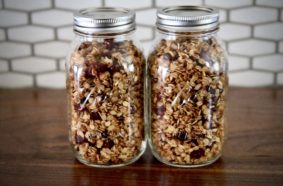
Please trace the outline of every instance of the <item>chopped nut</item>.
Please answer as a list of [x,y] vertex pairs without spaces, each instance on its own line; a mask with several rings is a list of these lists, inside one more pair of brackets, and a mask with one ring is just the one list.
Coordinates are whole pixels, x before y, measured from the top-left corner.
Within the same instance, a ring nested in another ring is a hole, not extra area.
[[99,148],[101,148],[103,145],[103,141],[102,140],[98,140],[96,143],[96,147]]

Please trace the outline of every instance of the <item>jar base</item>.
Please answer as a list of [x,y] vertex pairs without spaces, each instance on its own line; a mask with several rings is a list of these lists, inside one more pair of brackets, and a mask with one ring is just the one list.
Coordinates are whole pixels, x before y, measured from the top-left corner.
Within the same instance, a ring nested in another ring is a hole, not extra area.
[[218,160],[221,156],[223,154],[219,154],[219,155],[215,157],[215,158],[211,160],[206,162],[207,163],[197,164],[192,164],[188,165],[176,164],[169,162],[165,160],[163,160],[160,158],[158,158],[155,154],[154,156],[157,160],[169,166],[177,167],[182,168],[195,168],[208,166],[212,164]]
[[183,168],[195,168],[207,166],[213,164],[215,162],[221,157],[222,153],[220,153],[212,159],[204,163],[198,164],[175,164],[165,160],[161,158],[160,157],[155,151],[151,144],[149,144],[151,151],[153,155],[156,159],[162,163],[163,163],[169,166]]
[[126,166],[135,162],[144,154],[146,147],[146,142],[143,142],[141,146],[141,150],[139,154],[134,158],[129,161],[123,163],[117,164],[95,164],[90,162],[86,160],[77,153],[74,153],[77,155],[75,156],[77,160],[81,163],[90,167],[99,168],[113,168],[122,167]]

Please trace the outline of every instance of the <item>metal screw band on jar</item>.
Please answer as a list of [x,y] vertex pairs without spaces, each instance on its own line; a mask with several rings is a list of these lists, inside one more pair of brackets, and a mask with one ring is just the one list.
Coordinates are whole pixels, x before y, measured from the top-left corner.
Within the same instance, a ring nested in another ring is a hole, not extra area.
[[84,9],[79,11],[74,14],[74,31],[77,33],[88,34],[111,33],[118,33],[131,31],[135,29],[135,14],[132,10],[124,8],[123,8],[102,7],[104,8],[92,8]]
[[174,7],[169,7],[161,9],[158,10],[157,15],[157,20],[156,24],[158,29],[171,31],[176,32],[184,32],[188,31],[193,32],[206,31],[216,29],[219,25],[219,11],[216,9],[210,7],[188,6],[178,6]]

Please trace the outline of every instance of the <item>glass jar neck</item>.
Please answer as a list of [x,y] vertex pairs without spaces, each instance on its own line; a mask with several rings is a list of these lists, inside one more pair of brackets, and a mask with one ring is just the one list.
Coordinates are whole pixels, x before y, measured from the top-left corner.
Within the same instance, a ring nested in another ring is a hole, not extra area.
[[113,33],[105,32],[98,32],[86,33],[74,31],[75,35],[75,36],[79,37],[90,38],[111,38],[126,37],[130,37],[135,33],[135,29],[131,30],[122,32],[111,32]]
[[206,30],[195,32],[197,31],[191,32],[189,30],[185,32],[177,32],[168,30],[164,30],[159,28],[157,28],[157,32],[162,35],[170,37],[170,36],[179,37],[206,37],[215,36],[219,29],[219,27],[216,28],[211,30]]

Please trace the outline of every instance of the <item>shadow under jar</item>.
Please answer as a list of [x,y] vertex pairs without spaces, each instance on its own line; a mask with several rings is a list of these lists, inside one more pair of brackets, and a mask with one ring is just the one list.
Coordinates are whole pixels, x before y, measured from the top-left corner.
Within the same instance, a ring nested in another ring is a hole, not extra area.
[[135,29],[135,14],[131,10],[120,8],[92,8],[78,11],[74,17],[74,27],[75,37],[66,63],[67,79],[69,137],[70,142],[76,157],[79,161],[87,165],[97,167],[116,167],[126,165],[135,161],[141,156],[145,149],[144,127],[143,92],[145,59],[134,37]]
[[219,25],[219,14],[217,10],[208,7],[186,6],[181,6],[177,7],[169,7],[159,10],[157,14],[157,37],[155,43],[154,49],[150,54],[148,59],[149,73],[149,83],[151,91],[150,103],[150,113],[149,142],[154,156],[163,163],[173,166],[182,167],[196,167],[211,164],[221,156],[224,138],[224,121],[225,99],[228,85],[226,53],[219,43],[216,35]]

